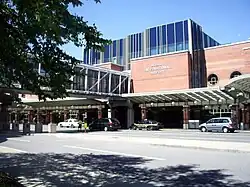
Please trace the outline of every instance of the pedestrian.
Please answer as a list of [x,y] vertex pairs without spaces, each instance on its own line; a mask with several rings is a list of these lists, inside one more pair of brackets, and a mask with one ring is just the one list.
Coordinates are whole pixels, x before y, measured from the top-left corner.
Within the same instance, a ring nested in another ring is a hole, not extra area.
[[84,130],[86,134],[87,132],[88,127],[87,120],[87,119],[84,119]]
[[82,122],[83,121],[79,120],[78,125],[78,131],[81,132],[82,130]]

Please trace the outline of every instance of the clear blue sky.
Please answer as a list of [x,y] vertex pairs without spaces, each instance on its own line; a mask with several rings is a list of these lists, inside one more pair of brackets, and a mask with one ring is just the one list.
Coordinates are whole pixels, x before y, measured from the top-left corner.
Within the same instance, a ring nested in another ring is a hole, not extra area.
[[[73,12],[84,17],[91,24],[95,23],[104,36],[109,39],[120,39],[130,34],[144,31],[146,28],[167,23],[190,18],[202,26],[204,31],[209,35],[221,43],[226,43],[247,40],[250,36],[250,0],[102,0],[102,4],[95,4],[93,0],[83,0],[84,6],[72,9]],[[82,50],[69,44],[63,48],[70,54],[78,59],[82,59]]]

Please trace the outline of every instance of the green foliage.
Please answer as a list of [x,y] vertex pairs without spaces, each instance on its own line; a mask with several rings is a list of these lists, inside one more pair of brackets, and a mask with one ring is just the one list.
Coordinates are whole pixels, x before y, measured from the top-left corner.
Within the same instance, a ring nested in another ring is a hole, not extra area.
[[[66,88],[71,82],[70,78],[77,73],[74,68],[80,61],[69,55],[60,48],[70,42],[79,47],[84,46],[101,51],[110,41],[103,38],[101,32],[98,31],[96,26],[89,25],[82,17],[72,14],[69,10],[69,6],[78,7],[84,4],[79,0],[55,0],[51,1],[37,0],[1,0],[0,4],[0,83],[1,87],[11,88],[15,88],[15,83],[20,83],[23,89],[28,90],[38,95],[41,100],[48,98],[55,99],[67,96]],[[38,74],[38,69],[39,63],[46,72],[46,76]],[[50,87],[50,93],[43,90],[42,87]],[[95,0],[96,4],[101,1]]]

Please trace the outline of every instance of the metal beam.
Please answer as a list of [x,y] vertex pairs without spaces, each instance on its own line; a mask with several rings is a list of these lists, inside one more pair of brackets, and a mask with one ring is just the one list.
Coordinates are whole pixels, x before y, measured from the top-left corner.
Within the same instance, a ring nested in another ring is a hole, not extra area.
[[111,93],[113,93],[124,81],[128,79],[128,77],[126,77],[120,82],[119,80],[119,84],[113,89]]
[[[214,101],[216,101],[218,100],[212,97],[208,94],[203,91],[201,92],[200,93],[204,95],[210,99]],[[208,99],[208,101],[209,101],[209,100]]]
[[[192,92],[192,94],[196,96],[197,97],[198,97],[203,100],[208,101],[210,101],[208,99],[202,96],[195,92]],[[190,92],[190,94],[191,94],[191,93]]]
[[88,89],[88,68],[86,68],[85,75],[85,86],[84,84],[85,88],[84,90],[87,91]]
[[97,88],[97,92],[101,91],[100,90],[100,81],[101,71],[98,71],[98,79]]
[[185,95],[195,101],[202,102],[200,100],[194,97],[188,93],[182,93]]
[[[109,73],[106,73],[101,79],[97,79],[97,81],[91,86],[92,87],[87,90],[89,91],[95,87],[95,86],[99,84],[102,79],[106,77]],[[100,72],[101,71],[97,72],[100,73]],[[99,77],[99,74],[98,75]]]
[[121,94],[121,88],[122,82],[121,84],[122,79],[121,81],[122,77],[120,74],[119,79],[119,89],[118,87],[119,91],[118,93]]

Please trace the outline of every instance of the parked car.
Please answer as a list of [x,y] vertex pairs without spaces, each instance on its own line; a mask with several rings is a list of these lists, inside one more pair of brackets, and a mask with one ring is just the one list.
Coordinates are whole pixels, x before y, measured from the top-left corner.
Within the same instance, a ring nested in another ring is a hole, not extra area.
[[63,127],[65,127],[78,128],[79,124],[78,120],[76,119],[67,119],[67,120],[63,122],[59,122],[58,125],[58,126]]
[[115,118],[100,118],[102,119],[97,119],[90,123],[89,126],[89,131],[112,131],[117,130],[121,128],[120,122]]
[[150,130],[160,130],[158,129],[162,128],[162,124],[159,122],[152,120],[144,119],[146,120],[139,121],[135,123],[130,126],[130,129],[139,130],[145,129]]
[[221,132],[221,131],[225,133],[232,132],[234,132],[237,128],[237,124],[233,122],[231,118],[227,117],[221,117],[219,118],[213,118],[207,121],[207,122],[200,125],[199,124],[199,128],[201,132],[214,131]]

